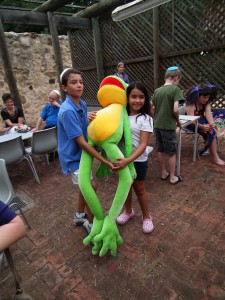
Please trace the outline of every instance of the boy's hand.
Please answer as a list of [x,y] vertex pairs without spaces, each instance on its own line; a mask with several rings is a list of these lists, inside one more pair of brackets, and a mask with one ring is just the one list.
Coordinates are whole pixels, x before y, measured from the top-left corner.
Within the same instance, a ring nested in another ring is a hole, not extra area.
[[105,164],[106,166],[112,170],[118,170],[119,168],[109,161],[108,160]]
[[92,112],[88,113],[88,119],[89,123],[93,121],[96,117],[97,111]]
[[177,127],[181,127],[180,128],[182,127],[182,123],[179,121],[177,121]]

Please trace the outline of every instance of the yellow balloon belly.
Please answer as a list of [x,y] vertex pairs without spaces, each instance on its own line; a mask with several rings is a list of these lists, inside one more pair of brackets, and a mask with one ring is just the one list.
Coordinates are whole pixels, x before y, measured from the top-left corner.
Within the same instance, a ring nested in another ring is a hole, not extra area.
[[123,106],[119,104],[112,104],[98,111],[96,117],[90,124],[88,127],[88,135],[92,140],[97,142],[101,142],[107,139],[115,134],[117,130],[120,123],[121,113],[123,109]]

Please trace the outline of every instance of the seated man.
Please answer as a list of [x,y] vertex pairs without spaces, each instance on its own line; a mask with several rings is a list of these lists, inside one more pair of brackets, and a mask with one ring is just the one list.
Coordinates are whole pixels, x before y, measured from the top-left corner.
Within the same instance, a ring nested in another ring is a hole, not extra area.
[[4,102],[5,107],[1,112],[1,116],[5,124],[6,130],[4,130],[4,132],[11,128],[15,126],[19,126],[24,124],[25,123],[24,116],[23,112],[21,108],[14,105],[14,100],[12,96],[8,93],[4,93],[2,96],[3,104]]
[[37,122],[36,127],[31,130],[31,131],[35,132],[34,131],[40,130],[41,125],[44,120],[46,123],[44,129],[45,129],[57,126],[57,122],[58,114],[60,106],[62,103],[60,100],[60,92],[57,90],[52,90],[49,95],[49,103],[46,104],[43,109]]
[[16,242],[23,237],[24,237],[25,233],[25,227],[23,222],[21,218],[15,214],[16,213],[12,210],[5,204],[0,200],[0,252],[4,251],[7,248]]

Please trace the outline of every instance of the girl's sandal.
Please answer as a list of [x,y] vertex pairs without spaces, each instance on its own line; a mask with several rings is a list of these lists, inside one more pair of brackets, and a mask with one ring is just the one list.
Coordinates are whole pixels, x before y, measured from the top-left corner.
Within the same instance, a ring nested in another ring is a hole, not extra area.
[[133,208],[130,214],[125,211],[116,219],[118,220],[116,220],[119,225],[123,225],[127,223],[130,219],[134,217],[135,214]]
[[144,219],[143,222],[142,229],[144,233],[150,233],[154,230],[154,226],[153,224],[151,215],[150,214],[148,219]]

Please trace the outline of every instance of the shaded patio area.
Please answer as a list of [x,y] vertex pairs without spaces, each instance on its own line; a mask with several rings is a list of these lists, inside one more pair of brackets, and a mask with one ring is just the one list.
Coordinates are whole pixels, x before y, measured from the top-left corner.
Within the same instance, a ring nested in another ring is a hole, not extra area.
[[[66,177],[62,174],[58,159],[47,166],[44,160],[38,158],[34,160],[41,182],[41,186],[36,183],[26,163],[9,172],[15,191],[22,197],[33,204],[26,210],[26,215],[32,227],[32,231],[27,231],[27,236],[11,248],[16,266],[22,278],[22,287],[36,299],[50,300],[55,299],[61,300],[84,299],[153,299],[164,300],[181,299],[194,300],[225,299],[225,178],[225,168],[217,166],[211,163],[210,156],[204,157],[192,164],[193,143],[191,138],[184,136],[183,140],[181,162],[181,174],[185,181],[174,186],[170,185],[168,181],[162,181],[156,177],[150,159],[146,186],[149,196],[149,205],[155,227],[154,233],[147,235],[143,234],[141,230],[141,212],[134,195],[134,208],[137,216],[125,226],[119,228],[124,241],[123,245],[118,248],[118,253],[114,258],[108,254],[102,258],[91,255],[91,246],[83,246],[82,241],[86,234],[82,227],[74,227],[73,222],[73,214],[76,203],[77,194],[70,177]],[[115,175],[107,181],[98,180],[98,194],[104,206],[105,211],[110,207],[117,183],[117,176]],[[7,268],[0,271],[0,296],[2,300],[11,299],[14,292],[14,283],[11,271]],[[220,137],[221,158],[225,160],[225,147],[223,137]],[[158,165],[155,151],[155,160]]]

